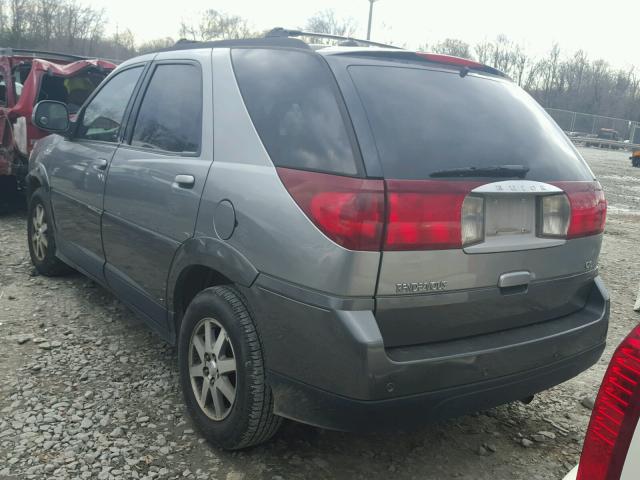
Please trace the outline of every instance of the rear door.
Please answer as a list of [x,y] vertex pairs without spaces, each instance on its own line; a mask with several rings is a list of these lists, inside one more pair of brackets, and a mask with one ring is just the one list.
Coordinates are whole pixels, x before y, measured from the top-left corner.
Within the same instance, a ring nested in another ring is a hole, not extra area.
[[[546,200],[559,216],[568,215],[565,190],[593,190],[598,188],[589,169],[562,132],[530,96],[509,81],[497,76],[465,71],[447,65],[353,57],[329,60],[335,70],[340,68],[344,93],[355,87],[361,106],[351,108],[360,142],[371,137],[385,184],[387,197],[386,230],[376,296],[376,316],[387,347],[442,341],[493,332],[557,318],[582,308],[592,285],[601,239],[599,234],[567,240],[565,235],[541,235],[541,207],[544,197],[562,195],[563,199]],[[363,109],[369,131],[363,135],[357,120],[357,109]]]
[[212,159],[212,137],[202,132],[212,132],[212,108],[211,87],[211,68],[210,51],[168,52],[152,65],[148,81],[143,87],[143,93],[132,115],[126,143],[119,148],[110,165],[105,194],[105,209],[102,225],[102,235],[106,258],[105,275],[108,283],[122,298],[155,321],[158,327],[163,328],[165,319],[166,280],[173,257],[180,244],[192,236],[203,188]]

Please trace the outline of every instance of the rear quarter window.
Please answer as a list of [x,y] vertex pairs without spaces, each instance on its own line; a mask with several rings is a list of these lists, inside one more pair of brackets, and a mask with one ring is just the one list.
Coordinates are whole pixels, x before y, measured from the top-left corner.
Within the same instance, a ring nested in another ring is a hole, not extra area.
[[471,73],[463,77],[456,72],[416,67],[353,65],[347,68],[366,112],[373,134],[385,177],[400,179],[426,179],[436,171],[460,168],[506,165],[522,165],[529,168],[526,179],[540,181],[593,179],[590,171],[561,130],[528,94],[511,82],[496,78]]
[[275,166],[351,175],[358,174],[358,165],[353,137],[333,76],[326,62],[315,53],[270,49],[234,49],[232,53],[233,65],[240,90],[252,121]]

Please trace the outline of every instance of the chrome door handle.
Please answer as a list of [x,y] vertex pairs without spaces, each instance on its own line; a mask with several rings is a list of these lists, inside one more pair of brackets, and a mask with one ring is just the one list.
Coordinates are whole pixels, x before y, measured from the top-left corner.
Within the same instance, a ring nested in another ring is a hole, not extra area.
[[97,159],[93,164],[94,168],[98,170],[104,170],[106,169],[108,165],[108,161],[105,159]]
[[193,187],[195,183],[195,179],[194,176],[190,175],[178,174],[180,175],[176,175],[174,180],[176,184],[180,187],[185,188],[189,188]]

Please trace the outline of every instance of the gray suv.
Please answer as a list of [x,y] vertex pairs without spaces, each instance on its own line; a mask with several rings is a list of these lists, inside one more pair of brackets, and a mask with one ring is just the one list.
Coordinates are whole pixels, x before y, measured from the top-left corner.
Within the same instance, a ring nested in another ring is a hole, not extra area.
[[207,439],[224,448],[238,449],[266,441],[277,431],[283,417],[330,429],[352,430],[399,428],[527,398],[572,377],[595,363],[604,349],[610,302],[597,268],[607,207],[601,188],[581,156],[541,107],[498,70],[460,58],[348,42],[342,46],[319,48],[292,37],[300,32],[277,30],[262,39],[179,44],[173,48],[126,61],[102,83],[71,122],[64,105],[46,100],[36,106],[33,122],[57,134],[39,141],[30,158],[28,236],[32,261],[40,273],[53,276],[74,268],[107,288],[144,319],[165,340],[177,346],[181,382],[189,412]]

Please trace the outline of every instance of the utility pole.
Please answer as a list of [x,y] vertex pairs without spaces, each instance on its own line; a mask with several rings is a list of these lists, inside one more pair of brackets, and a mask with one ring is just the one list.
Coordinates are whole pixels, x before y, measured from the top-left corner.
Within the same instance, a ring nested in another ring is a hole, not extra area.
[[367,36],[367,40],[370,40],[372,22],[373,6],[373,4],[378,0],[368,0],[370,4],[369,11],[368,21]]

